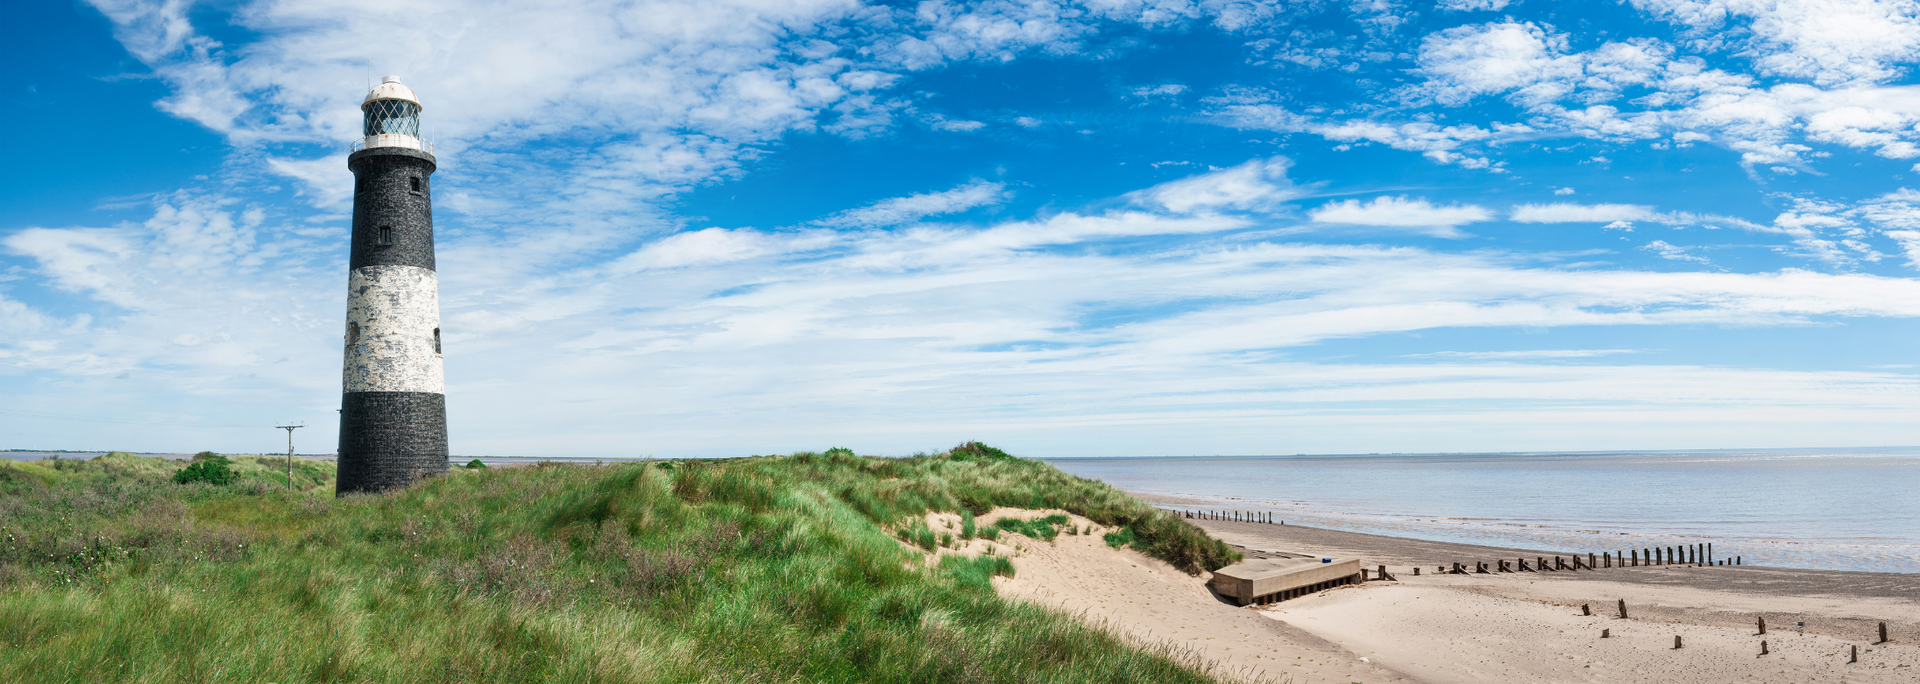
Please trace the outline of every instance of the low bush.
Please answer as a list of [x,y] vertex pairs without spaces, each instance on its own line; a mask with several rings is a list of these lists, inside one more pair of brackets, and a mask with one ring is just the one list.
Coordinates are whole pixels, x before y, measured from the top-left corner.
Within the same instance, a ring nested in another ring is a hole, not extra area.
[[223,486],[231,484],[239,478],[233,470],[231,461],[226,458],[210,452],[204,452],[195,457],[193,462],[186,468],[175,474],[172,479],[176,484],[189,484],[198,482],[212,485]]
[[1056,514],[1042,518],[1027,520],[1023,520],[1010,517],[1002,517],[995,522],[995,527],[1001,530],[1021,534],[1030,538],[1046,541],[1052,541],[1058,534],[1056,526],[1067,525],[1069,520],[1066,516]]

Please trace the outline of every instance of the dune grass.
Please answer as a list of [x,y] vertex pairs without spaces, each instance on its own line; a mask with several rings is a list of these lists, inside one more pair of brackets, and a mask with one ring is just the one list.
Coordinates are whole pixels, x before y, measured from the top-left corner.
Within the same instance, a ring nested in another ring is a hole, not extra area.
[[[973,443],[944,453],[901,459],[859,457],[846,450],[724,460],[458,470],[391,495],[332,498],[331,463],[296,461],[295,491],[285,491],[284,460],[236,458],[237,485],[173,484],[180,463],[117,454],[81,461],[0,464],[0,681],[39,682],[709,682],[838,681],[1215,682],[1209,665],[1171,648],[1139,648],[1061,614],[996,597],[989,579],[1014,570],[1004,557],[927,559],[894,536],[929,511],[961,512],[965,520],[998,506],[1066,510],[1124,530],[1135,547],[1194,572],[1236,561],[1230,549],[1191,526],[1106,486]],[[1043,519],[1018,523],[1022,530],[1065,523]]]

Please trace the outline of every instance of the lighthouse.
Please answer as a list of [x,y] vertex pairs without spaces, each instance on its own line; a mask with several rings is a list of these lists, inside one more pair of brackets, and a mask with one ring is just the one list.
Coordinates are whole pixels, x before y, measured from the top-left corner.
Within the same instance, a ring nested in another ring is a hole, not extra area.
[[352,223],[336,493],[379,492],[406,486],[422,477],[448,471],[443,364],[429,176],[437,169],[431,146],[420,136],[421,105],[415,93],[395,76],[387,76],[363,100],[363,137],[352,145],[347,165],[356,179]]

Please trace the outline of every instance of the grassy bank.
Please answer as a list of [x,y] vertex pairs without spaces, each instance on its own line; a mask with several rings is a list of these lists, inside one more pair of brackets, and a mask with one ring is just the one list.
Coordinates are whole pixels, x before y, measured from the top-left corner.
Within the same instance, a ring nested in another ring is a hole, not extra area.
[[988,579],[1011,570],[1002,558],[947,558],[932,566],[895,536],[926,511],[983,513],[994,507],[1061,508],[1125,530],[1109,538],[1194,571],[1231,563],[1231,551],[1189,525],[1101,484],[971,443],[947,453],[904,459],[861,458],[845,450],[729,460],[463,470],[393,494],[332,499],[329,463],[297,462],[294,492],[269,476],[278,460],[236,461],[236,485],[173,484],[180,464],[115,454],[84,462],[0,464],[0,681],[416,682],[971,681],[1212,681],[1200,666],[1176,653],[1142,651],[1055,613],[998,599]]

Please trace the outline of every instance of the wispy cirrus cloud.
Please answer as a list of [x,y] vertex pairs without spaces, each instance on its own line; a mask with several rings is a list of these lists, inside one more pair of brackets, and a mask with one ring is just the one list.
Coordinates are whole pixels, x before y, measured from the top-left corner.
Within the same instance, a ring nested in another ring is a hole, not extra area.
[[813,226],[869,228],[900,225],[928,217],[949,214],[997,204],[1011,196],[1003,184],[979,180],[975,180],[947,190],[886,199],[867,206],[848,210],[814,221]]
[[1270,210],[1305,193],[1288,179],[1287,170],[1293,163],[1282,156],[1269,159],[1257,159],[1235,167],[1220,169],[1161,184],[1128,195],[1137,204],[1156,205],[1169,211],[1183,213],[1225,210]]
[[1407,358],[1444,358],[1486,360],[1588,358],[1626,354],[1646,353],[1646,350],[1634,349],[1551,349],[1545,350],[1477,351],[1445,351],[1404,355]]
[[1404,197],[1382,196],[1364,203],[1359,200],[1344,200],[1323,205],[1309,212],[1309,216],[1315,223],[1356,225],[1378,227],[1412,229],[1442,237],[1464,237],[1464,233],[1458,230],[1458,226],[1491,220],[1493,213],[1478,205],[1437,205],[1424,199],[1411,199]]

